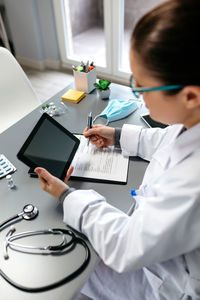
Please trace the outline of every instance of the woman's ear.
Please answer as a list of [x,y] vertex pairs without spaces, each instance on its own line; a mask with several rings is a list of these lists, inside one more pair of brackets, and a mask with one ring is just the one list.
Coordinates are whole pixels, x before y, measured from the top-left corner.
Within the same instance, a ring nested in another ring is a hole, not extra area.
[[196,86],[187,86],[181,91],[183,91],[184,97],[185,107],[189,109],[193,109],[199,107],[200,107],[200,87]]

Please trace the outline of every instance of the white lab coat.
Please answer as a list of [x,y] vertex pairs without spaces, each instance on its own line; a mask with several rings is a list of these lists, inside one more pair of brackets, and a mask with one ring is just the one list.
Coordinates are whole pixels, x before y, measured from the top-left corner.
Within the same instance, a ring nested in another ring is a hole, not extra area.
[[144,129],[138,126],[130,125],[123,125],[120,142],[123,155],[137,155],[150,161],[142,183],[134,198],[133,205],[128,215],[113,207],[107,203],[104,197],[93,190],[77,190],[69,194],[64,201],[64,221],[87,236],[96,251],[102,259],[86,284],[82,291],[93,299],[110,300],[126,300],[165,299],[169,300],[190,299],[195,300],[200,299],[200,123],[190,129],[181,133],[183,126],[179,125],[170,126],[165,129]]

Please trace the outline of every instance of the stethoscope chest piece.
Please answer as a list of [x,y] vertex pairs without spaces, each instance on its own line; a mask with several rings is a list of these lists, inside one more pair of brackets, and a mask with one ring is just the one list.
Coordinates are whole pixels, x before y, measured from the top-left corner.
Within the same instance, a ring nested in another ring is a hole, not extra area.
[[40,211],[36,208],[38,207],[36,207],[31,204],[28,204],[24,206],[22,214],[23,219],[28,220],[30,220],[36,218],[39,212]]
[[3,227],[12,221],[17,220],[15,219],[21,218],[26,220],[30,220],[36,218],[38,216],[39,210],[35,206],[31,204],[28,204],[24,206],[22,212],[19,213],[13,216],[1,223],[0,224],[0,231],[1,231]]

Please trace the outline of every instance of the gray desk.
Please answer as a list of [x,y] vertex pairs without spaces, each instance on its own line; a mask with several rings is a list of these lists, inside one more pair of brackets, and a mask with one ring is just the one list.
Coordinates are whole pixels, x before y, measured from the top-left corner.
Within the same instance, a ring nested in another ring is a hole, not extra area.
[[[39,107],[0,135],[0,153],[3,153],[16,166],[17,170],[12,176],[17,187],[17,190],[9,190],[5,179],[0,179],[0,222],[17,213],[19,213],[25,204],[30,203],[36,205],[39,209],[39,215],[35,220],[29,221],[21,221],[14,224],[18,232],[33,230],[53,228],[66,228],[66,226],[62,221],[63,214],[62,208],[54,198],[41,190],[38,180],[34,178],[30,178],[27,174],[29,168],[17,159],[16,155],[21,146],[40,117],[41,117],[40,109]],[[3,242],[8,229],[8,228],[0,232],[0,267],[12,278],[20,284],[31,286],[39,286],[51,283],[60,279],[71,272],[80,265],[84,257],[84,251],[80,246],[68,255],[55,257],[49,256],[23,254],[15,251],[10,251],[10,259],[6,261],[3,258]],[[127,185],[120,185],[72,181],[68,183],[75,188],[88,189],[92,188],[106,197],[109,203],[126,212],[129,208],[132,202],[130,194],[130,188],[138,188],[141,182],[147,163],[137,158],[130,158],[128,181]],[[91,260],[89,265],[85,271],[76,279],[65,285],[44,293],[34,294],[22,292],[12,287],[4,280],[0,276],[0,298],[8,300],[28,300],[48,298],[50,300],[66,300],[73,299],[84,283],[93,269],[98,258],[91,246]],[[75,104],[66,102],[67,111],[64,115],[54,118],[72,132],[82,132],[86,125],[88,112],[92,111],[94,116],[98,114],[104,109],[108,102],[104,100],[99,100],[96,90],[84,98],[79,104]],[[132,97],[130,89],[124,86],[112,84],[111,99],[117,98],[128,99]],[[111,123],[110,125],[116,127],[121,127],[124,122],[132,124],[137,124],[145,126],[139,117],[140,111],[138,110],[124,120]],[[47,101],[59,102],[61,96],[68,87]],[[36,243],[47,242],[47,237],[42,239],[38,237],[33,239]]]

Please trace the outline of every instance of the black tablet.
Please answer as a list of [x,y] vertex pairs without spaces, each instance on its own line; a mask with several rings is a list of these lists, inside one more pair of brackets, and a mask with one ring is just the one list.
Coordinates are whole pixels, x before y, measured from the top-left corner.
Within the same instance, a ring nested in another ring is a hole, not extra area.
[[142,113],[141,118],[149,127],[157,127],[164,128],[168,126],[168,125],[155,121],[151,118],[149,114],[143,114]]
[[36,167],[42,167],[46,169],[53,175],[63,180],[75,154],[80,142],[75,136],[51,117],[48,114],[44,113],[39,120],[23,145],[17,155],[18,159],[20,160],[33,169]]

